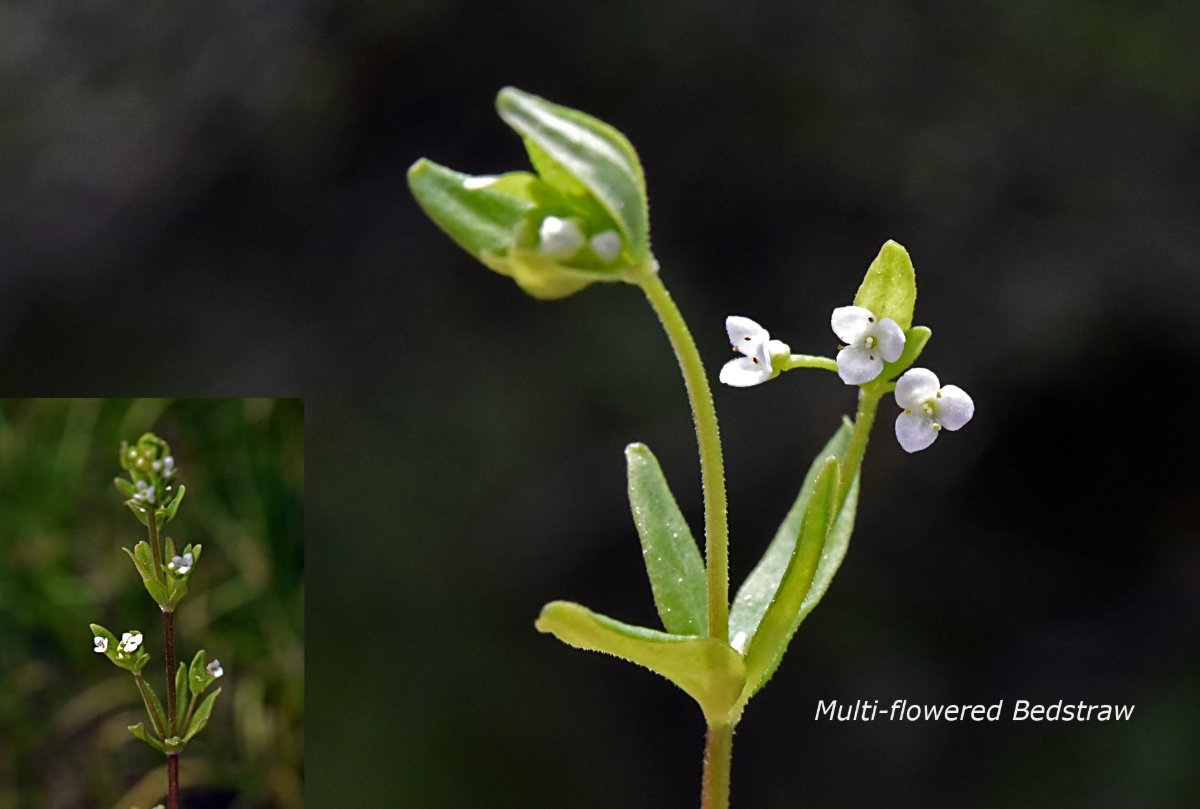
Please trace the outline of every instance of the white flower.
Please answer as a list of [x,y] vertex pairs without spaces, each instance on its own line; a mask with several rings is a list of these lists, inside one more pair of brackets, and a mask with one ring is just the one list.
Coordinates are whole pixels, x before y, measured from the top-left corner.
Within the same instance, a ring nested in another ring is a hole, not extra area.
[[208,674],[214,678],[220,678],[223,674],[223,669],[219,660],[215,659],[206,665],[206,670]]
[[831,326],[836,335],[846,344],[837,355],[838,374],[846,384],[857,385],[867,383],[879,376],[885,362],[892,362],[899,358],[905,345],[905,336],[899,325],[888,317],[878,321],[872,312],[862,307],[847,306],[834,309],[831,319]]
[[108,646],[108,640],[106,637],[98,636],[94,636],[94,651],[97,653],[106,653]]
[[736,387],[746,387],[756,385],[771,379],[775,374],[772,363],[773,357],[790,354],[790,347],[778,340],[771,340],[768,332],[753,320],[739,316],[729,316],[726,321],[727,332],[734,351],[745,355],[725,363],[718,377],[722,383]]
[[143,635],[139,632],[136,631],[123,633],[121,642],[118,649],[123,653],[130,654],[134,653],[143,641]]
[[174,457],[169,455],[162,459],[163,469],[163,477],[170,477],[174,472]]
[[612,262],[619,254],[621,250],[621,238],[614,230],[606,230],[592,237],[589,243],[593,252],[604,262]]
[[556,258],[571,258],[582,248],[585,242],[585,238],[579,227],[574,221],[554,216],[548,216],[543,220],[539,230],[539,243],[538,252]]
[[145,480],[138,480],[136,483],[136,490],[133,496],[134,501],[150,503],[154,503],[155,499],[155,487],[151,485],[147,484]]
[[905,410],[897,418],[895,428],[897,438],[903,449],[911,454],[932,445],[942,427],[955,432],[973,417],[974,405],[970,396],[960,388],[953,385],[941,386],[936,375],[927,369],[913,368],[904,373],[896,383],[895,400]]
[[194,562],[194,556],[190,551],[180,556],[174,556],[167,566],[168,570],[178,576],[184,576],[190,571]]

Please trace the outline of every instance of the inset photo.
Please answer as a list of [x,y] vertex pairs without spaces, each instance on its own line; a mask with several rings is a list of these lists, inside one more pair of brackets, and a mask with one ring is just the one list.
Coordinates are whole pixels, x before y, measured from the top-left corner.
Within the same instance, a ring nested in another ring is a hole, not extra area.
[[187,809],[300,809],[304,804],[304,419],[301,399],[0,399],[0,729],[0,807]]

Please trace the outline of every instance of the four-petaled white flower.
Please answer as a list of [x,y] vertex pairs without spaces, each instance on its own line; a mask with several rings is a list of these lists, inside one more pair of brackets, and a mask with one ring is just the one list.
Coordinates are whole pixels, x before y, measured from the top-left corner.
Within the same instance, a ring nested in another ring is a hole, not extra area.
[[899,358],[905,345],[905,335],[899,325],[890,318],[877,319],[870,310],[857,306],[845,306],[834,309],[830,323],[834,332],[846,345],[839,352],[836,359],[839,375],[845,383],[853,385],[865,384],[878,377],[882,370],[885,362],[893,362]]
[[223,669],[219,660],[215,659],[206,665],[206,670],[208,674],[214,678],[220,678],[223,674]]
[[94,636],[94,651],[97,653],[106,653],[108,648],[108,640],[106,637],[98,636]]
[[729,316],[726,321],[727,332],[734,351],[745,355],[725,363],[718,377],[722,383],[736,387],[746,387],[756,385],[771,379],[775,374],[773,367],[773,357],[790,354],[790,346],[778,340],[771,340],[768,332],[753,320],[740,316]]
[[136,631],[123,633],[119,646],[119,650],[126,654],[133,654],[141,644],[143,640],[143,635]]
[[941,386],[936,375],[927,369],[913,368],[904,373],[896,383],[895,398],[898,405],[905,409],[897,418],[895,425],[896,436],[903,449],[910,453],[924,449],[933,443],[941,429],[958,430],[972,418],[975,407],[970,396],[960,388],[953,385]]
[[194,563],[194,556],[190,551],[180,556],[174,556],[167,566],[168,570],[178,576],[184,576],[190,571]]
[[155,499],[155,487],[149,484],[144,480],[138,480],[135,485],[136,490],[132,498],[136,501],[150,503],[154,503]]

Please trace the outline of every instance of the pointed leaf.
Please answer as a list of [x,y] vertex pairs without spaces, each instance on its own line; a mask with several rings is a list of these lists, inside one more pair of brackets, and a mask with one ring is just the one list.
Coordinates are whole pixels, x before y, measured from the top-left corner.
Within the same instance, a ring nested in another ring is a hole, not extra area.
[[742,690],[745,680],[745,670],[741,657],[729,646],[717,640],[705,637],[675,635],[626,624],[593,612],[575,603],[557,601],[545,605],[535,625],[540,632],[553,634],[565,643],[578,648],[607,653],[648,668],[673,682],[697,701],[710,724],[722,724],[731,721],[730,712]]
[[826,538],[818,566],[796,619],[797,627],[819,602],[826,592],[846,553],[854,527],[861,475],[861,472],[851,483],[842,506]]
[[119,477],[115,477],[114,483],[121,493],[127,500],[133,498],[136,492],[135,484],[130,479]]
[[175,517],[181,502],[186,492],[186,487],[181,484],[170,501],[156,511],[156,518],[160,526],[162,526],[171,521]]
[[201,649],[195,655],[189,666],[189,673],[188,680],[190,693],[198,696],[206,688],[210,681],[206,668],[207,662],[205,650]]
[[634,443],[626,448],[629,499],[642,546],[644,559],[658,612],[668,632],[681,635],[707,635],[707,591],[705,566],[695,540],[670,490],[656,458],[644,444]]
[[148,733],[145,728],[142,722],[132,726],[128,726],[128,730],[136,737],[147,743],[152,747],[160,752],[167,753],[166,748],[162,742]]
[[798,615],[813,580],[833,517],[840,480],[840,461],[831,455],[823,464],[804,512],[795,549],[780,585],[750,641],[745,654],[747,677],[745,696],[746,700],[760,689],[775,671],[799,623]]
[[162,728],[167,731],[170,727],[166,717],[166,713],[160,700],[150,683],[142,680],[141,684],[143,689],[139,688],[147,712],[150,716],[152,724],[155,728]]
[[911,326],[917,291],[913,265],[905,248],[890,239],[882,247],[879,253],[870,265],[854,300],[854,305],[868,309],[878,318],[891,318],[906,332]]
[[176,715],[173,727],[176,731],[182,729],[186,714],[187,706],[190,701],[187,697],[188,691],[188,670],[186,665],[181,662],[178,666],[175,678],[176,706]]
[[155,576],[153,554],[147,542],[142,541],[137,544],[132,552],[126,548],[122,548],[133,561],[137,570],[143,581],[145,588],[153,600],[161,606],[167,603],[167,592],[164,584],[159,582]]
[[500,117],[525,139],[536,147],[529,150],[536,167],[545,180],[567,194],[577,193],[580,187],[585,188],[613,220],[630,247],[635,263],[648,256],[648,222],[644,175],[636,153],[626,137],[609,125],[585,113],[558,105],[511,87],[505,87],[497,96],[497,109]]
[[208,721],[214,705],[216,697],[221,693],[222,688],[217,688],[206,697],[201,703],[193,716],[183,740],[184,743],[188,742],[204,728]]
[[430,219],[461,247],[477,258],[484,256],[501,257],[516,245],[527,212],[535,207],[533,186],[539,181],[529,172],[515,172],[496,177],[479,177],[457,172],[423,158],[411,165],[407,175],[411,192]]
[[747,648],[790,563],[800,530],[800,526],[818,477],[828,457],[844,458],[852,430],[851,422],[845,421],[817,455],[807,471],[796,500],[778,529],[774,538],[758,563],[738,590],[731,608],[729,619],[730,635],[734,647],[742,651]]

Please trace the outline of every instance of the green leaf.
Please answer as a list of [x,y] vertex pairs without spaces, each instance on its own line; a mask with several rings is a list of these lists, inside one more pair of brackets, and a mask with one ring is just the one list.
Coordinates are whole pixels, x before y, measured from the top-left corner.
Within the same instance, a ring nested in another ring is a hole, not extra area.
[[729,618],[730,636],[736,648],[747,649],[791,561],[800,531],[801,523],[818,478],[828,457],[844,458],[852,431],[851,422],[845,421],[816,456],[806,474],[795,501],[760,560],[738,590],[732,605]]
[[217,688],[206,697],[201,703],[193,716],[183,740],[184,743],[188,742],[202,730],[206,725],[208,721],[214,705],[216,697],[221,693],[222,688]]
[[777,667],[799,623],[799,612],[812,583],[833,517],[840,480],[840,461],[831,455],[823,464],[803,514],[796,546],[779,586],[746,649],[745,657],[747,673],[745,700],[753,695],[766,683]]
[[890,239],[882,247],[879,253],[870,265],[854,300],[854,305],[868,309],[878,318],[892,318],[905,332],[911,327],[916,297],[915,271],[906,249]]
[[126,548],[121,548],[133,561],[137,570],[143,581],[145,588],[153,600],[162,607],[168,600],[168,595],[164,584],[160,582],[155,578],[153,553],[149,545],[144,541],[139,541],[132,552]]
[[156,517],[160,527],[171,521],[176,515],[177,511],[186,491],[186,487],[181,483],[172,499],[165,505],[156,510]]
[[490,269],[515,281],[526,292],[535,298],[552,299],[566,297],[595,282],[623,280],[625,268],[619,265],[593,268],[569,266],[556,258],[537,252],[537,224],[546,214],[568,215],[573,212],[560,194],[534,175],[526,172],[515,172],[495,177],[475,177],[449,169],[422,158],[409,169],[408,178],[411,191],[425,212],[451,239]]
[[142,692],[143,702],[154,726],[169,729],[170,727],[166,717],[166,713],[161,702],[153,688],[150,684],[143,679],[142,682],[146,692]]
[[127,500],[126,503],[127,507],[132,511],[143,526],[148,526],[149,512],[145,507],[132,500]]
[[430,219],[461,247],[477,258],[488,256],[495,258],[503,257],[516,244],[528,212],[535,207],[534,188],[539,179],[527,172],[515,172],[496,177],[478,177],[454,171],[426,159],[420,159],[411,166],[407,174],[410,191]]
[[121,493],[127,500],[132,498],[136,492],[135,484],[129,479],[120,477],[116,477],[113,482]]
[[695,540],[670,490],[656,458],[644,444],[634,443],[626,448],[629,498],[634,519],[641,541],[644,559],[658,612],[668,632],[680,635],[707,635],[707,594],[705,566]]
[[860,485],[861,473],[855,477],[847,491],[846,497],[835,521],[828,531],[817,569],[796,619],[797,627],[819,602],[823,597],[846,554],[854,526]]
[[145,728],[142,722],[132,726],[128,726],[128,730],[136,737],[160,752],[167,753],[166,748],[162,742],[148,733]]
[[189,702],[187,698],[188,690],[188,668],[183,663],[179,663],[175,678],[176,706],[176,715],[173,727],[177,729],[182,729],[186,714],[187,706]]
[[649,256],[648,219],[644,175],[635,151],[625,136],[609,125],[585,113],[558,105],[511,87],[506,87],[497,96],[497,110],[501,118],[528,142],[531,159],[544,179],[567,195],[578,194],[581,188],[586,189],[611,218],[630,247],[635,264]]
[[211,681],[211,679],[206,670],[207,661],[205,650],[201,649],[196,654],[191,662],[189,669],[188,683],[191,694],[198,695],[202,693]]
[[741,657],[728,645],[712,638],[676,635],[629,625],[591,611],[575,603],[556,601],[545,605],[535,625],[540,632],[553,634],[564,642],[577,648],[607,653],[645,667],[668,679],[696,700],[710,725],[732,722],[731,711],[744,687],[745,669]]

